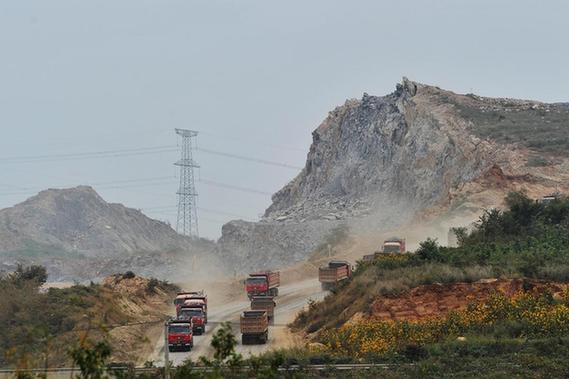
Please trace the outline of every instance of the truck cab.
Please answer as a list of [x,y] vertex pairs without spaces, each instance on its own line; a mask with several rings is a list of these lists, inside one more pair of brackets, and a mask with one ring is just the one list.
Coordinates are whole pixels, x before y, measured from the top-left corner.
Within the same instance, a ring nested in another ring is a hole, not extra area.
[[204,314],[205,323],[209,322],[208,321],[207,312],[207,304],[201,299],[200,299],[191,298],[187,300],[182,304],[181,308],[184,307],[201,308]]
[[193,326],[191,320],[176,320],[168,323],[168,347],[169,351],[173,351],[179,349],[189,351],[193,348]]
[[276,296],[278,295],[278,287],[280,284],[280,272],[266,271],[268,272],[252,273],[245,281],[245,289],[250,300],[255,296],[261,295]]
[[385,254],[399,254],[406,253],[406,248],[405,239],[395,238],[393,238],[388,240],[384,241],[381,252]]
[[206,329],[206,317],[201,307],[192,307],[182,306],[177,317],[179,321],[191,322],[192,326],[192,331],[197,334],[201,334],[205,333]]

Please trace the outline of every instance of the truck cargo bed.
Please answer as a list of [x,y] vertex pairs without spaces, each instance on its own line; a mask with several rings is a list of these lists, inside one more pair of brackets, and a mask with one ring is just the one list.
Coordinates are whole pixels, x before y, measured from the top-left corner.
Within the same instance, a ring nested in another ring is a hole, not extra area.
[[240,329],[242,334],[261,334],[265,333],[268,329],[268,316],[266,310],[252,310],[243,312],[240,318]]

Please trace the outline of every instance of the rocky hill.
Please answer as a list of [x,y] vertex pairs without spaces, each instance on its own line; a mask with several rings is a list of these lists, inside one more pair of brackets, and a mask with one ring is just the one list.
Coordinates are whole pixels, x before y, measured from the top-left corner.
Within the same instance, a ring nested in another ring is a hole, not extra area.
[[145,274],[166,277],[180,259],[196,256],[203,256],[211,249],[213,244],[203,241],[193,241],[177,233],[167,224],[149,218],[139,211],[119,204],[111,204],[104,201],[91,187],[81,186],[75,188],[45,190],[25,201],[10,208],[0,210],[0,270],[9,271],[18,263],[39,263],[47,265],[51,280],[80,280],[95,279],[114,272],[130,270]]
[[500,205],[505,191],[522,189],[536,196],[569,188],[569,104],[547,104],[535,101],[485,98],[474,95],[461,95],[435,87],[404,79],[393,93],[383,96],[364,95],[360,100],[350,100],[333,110],[315,131],[305,167],[298,176],[273,196],[273,200],[260,223],[236,221],[224,225],[218,248],[219,254],[242,269],[275,267],[305,259],[341,227],[349,228],[352,233],[380,233],[410,222],[418,217],[423,218],[450,212],[456,217],[475,217],[481,208]]

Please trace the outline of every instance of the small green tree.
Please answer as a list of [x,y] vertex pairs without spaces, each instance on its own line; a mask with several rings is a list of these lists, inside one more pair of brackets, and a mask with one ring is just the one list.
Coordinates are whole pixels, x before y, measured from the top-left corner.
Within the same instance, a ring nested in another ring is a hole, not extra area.
[[454,227],[450,229],[452,230],[451,231],[456,237],[458,246],[463,246],[466,241],[468,237],[468,229],[465,227]]
[[45,267],[40,265],[33,265],[25,267],[18,265],[16,271],[9,275],[13,283],[18,286],[21,286],[27,283],[32,283],[38,287],[44,284],[47,280],[47,272]]
[[441,256],[440,247],[436,239],[427,238],[427,240],[421,242],[419,248],[416,252],[419,257],[424,260],[429,261],[435,261],[439,260]]
[[215,349],[214,356],[215,360],[223,361],[234,353],[237,342],[236,338],[232,331],[232,328],[230,322],[223,322],[215,334],[212,339],[211,346]]
[[74,362],[80,369],[81,373],[77,378],[86,379],[99,379],[106,378],[105,373],[105,365],[112,352],[110,344],[104,340],[94,344],[86,340],[82,340],[80,344],[69,352]]

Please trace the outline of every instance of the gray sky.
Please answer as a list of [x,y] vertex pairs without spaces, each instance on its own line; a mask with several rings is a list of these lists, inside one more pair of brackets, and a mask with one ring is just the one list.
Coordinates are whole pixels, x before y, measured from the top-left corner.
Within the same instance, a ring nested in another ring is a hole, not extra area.
[[[391,92],[402,76],[459,92],[473,92],[488,96],[531,98],[546,101],[568,101],[569,71],[569,1],[458,1],[347,1],[315,0],[305,1],[125,0],[90,1],[0,0],[0,208],[10,206],[43,188],[91,183],[106,200],[144,209],[150,217],[175,221],[176,168],[172,164],[179,155],[171,149],[158,153],[84,159],[79,155],[31,161],[12,159],[18,157],[86,153],[176,145],[175,127],[200,130],[199,147],[303,167],[312,132],[332,108],[364,92],[381,95]],[[202,179],[273,193],[296,175],[298,170],[249,162],[199,152],[196,157],[202,167],[199,174]],[[253,220],[270,204],[270,195],[217,187],[198,181],[201,235],[212,238],[219,237],[221,224],[233,217],[211,211],[220,211]]]

